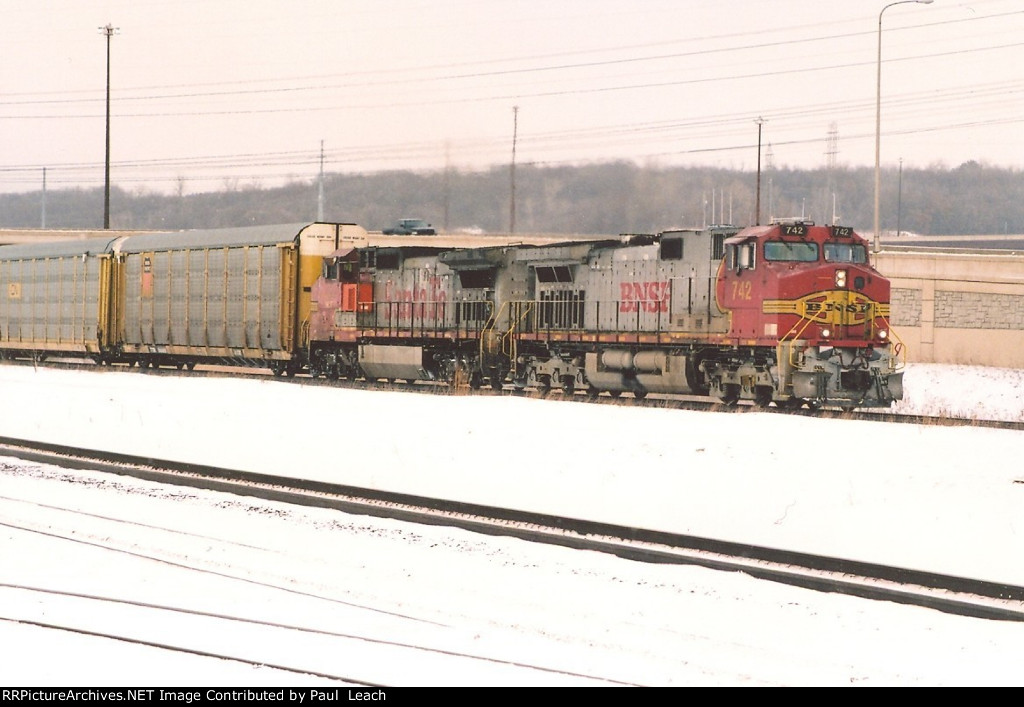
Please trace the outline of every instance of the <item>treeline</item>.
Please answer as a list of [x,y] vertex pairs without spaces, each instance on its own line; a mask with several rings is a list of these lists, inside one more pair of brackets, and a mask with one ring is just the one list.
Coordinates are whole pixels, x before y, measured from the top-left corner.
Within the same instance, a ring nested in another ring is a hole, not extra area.
[[[361,174],[332,174],[325,177],[323,216],[326,221],[354,222],[376,231],[403,217],[425,218],[442,231],[469,229],[498,232],[514,231],[593,234],[650,233],[670,228],[717,223],[753,224],[759,191],[761,223],[773,217],[802,216],[820,223],[838,222],[868,233],[873,229],[874,173],[872,168],[821,170],[766,169],[759,179],[751,172],[709,168],[663,168],[621,162],[573,167],[518,166],[513,174],[509,166],[476,172],[454,170],[430,173],[396,171]],[[1024,233],[1024,173],[970,162],[954,168],[883,170],[880,206],[882,230],[938,235]],[[218,192],[166,194],[111,189],[110,228],[170,230],[313,221],[317,218],[319,185],[313,180],[272,188],[226,188]],[[46,228],[102,229],[103,189],[49,191],[45,196]],[[0,228],[38,228],[44,220],[42,192],[0,195]]]

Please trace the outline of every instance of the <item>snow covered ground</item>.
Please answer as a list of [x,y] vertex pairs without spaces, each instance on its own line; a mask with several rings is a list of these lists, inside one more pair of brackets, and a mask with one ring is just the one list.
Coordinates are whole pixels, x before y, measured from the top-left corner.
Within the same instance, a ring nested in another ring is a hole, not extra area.
[[904,379],[905,394],[903,399],[893,406],[894,411],[910,414],[984,420],[1024,421],[1024,370],[991,367],[926,364],[909,364]]
[[[156,632],[168,646],[194,639],[189,620],[82,607],[83,599],[12,588],[23,585],[306,625],[349,636],[330,645],[271,628],[216,626],[218,652],[255,651],[269,664],[390,685],[642,684],[647,685],[1017,685],[1024,637],[1021,625],[949,616],[933,611],[782,587],[742,575],[689,567],[657,566],[446,529],[424,527],[63,470],[6,459],[0,470],[0,645],[19,647],[0,660],[0,685],[327,685],[329,679],[180,653],[24,623],[84,623],[82,630]],[[355,392],[276,381],[184,380],[119,370],[87,375],[0,365],[5,404],[0,412],[0,435],[77,443],[93,438],[102,448],[265,472],[346,477],[348,484],[405,484],[411,493],[461,492],[470,500],[575,512],[603,519],[1024,584],[1024,474],[1019,468],[1024,432],[800,418],[756,412],[734,415],[567,405],[559,401]],[[1024,371],[911,364],[901,411],[992,419],[1024,420]],[[441,664],[428,647],[448,651]]]

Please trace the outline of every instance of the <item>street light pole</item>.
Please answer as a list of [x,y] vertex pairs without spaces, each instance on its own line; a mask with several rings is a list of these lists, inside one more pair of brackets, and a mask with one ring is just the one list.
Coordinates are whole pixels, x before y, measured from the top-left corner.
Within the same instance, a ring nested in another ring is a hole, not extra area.
[[885,10],[896,5],[913,3],[918,4],[931,4],[934,0],[900,0],[884,6],[879,14],[878,21],[877,75],[876,86],[876,120],[874,188],[874,252],[880,252],[880,107],[881,83],[882,18]]
[[105,148],[105,171],[104,194],[104,205],[103,228],[110,229],[109,203],[110,199],[110,39],[117,29],[108,23],[105,27],[98,28],[106,35],[106,125]]

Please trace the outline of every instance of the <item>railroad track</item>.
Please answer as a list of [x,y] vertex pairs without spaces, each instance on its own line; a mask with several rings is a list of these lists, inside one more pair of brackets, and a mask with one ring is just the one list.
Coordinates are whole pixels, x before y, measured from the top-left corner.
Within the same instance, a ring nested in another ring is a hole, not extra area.
[[[76,554],[88,551],[93,562],[106,555],[117,555],[125,567],[162,565],[174,571],[175,584],[184,583],[183,576],[196,576],[220,586],[235,584],[255,585],[275,603],[288,604],[298,595],[309,606],[317,606],[317,613],[289,612],[290,620],[270,620],[246,614],[246,606],[213,611],[193,592],[171,593],[175,601],[141,601],[132,597],[130,588],[88,593],[15,582],[0,582],[0,621],[101,638],[183,654],[222,659],[246,665],[336,681],[348,686],[387,687],[393,670],[386,665],[429,664],[433,678],[441,684],[458,684],[460,675],[486,671],[497,683],[633,685],[616,679],[503,657],[498,650],[460,651],[448,647],[447,626],[432,619],[334,596],[330,587],[309,586],[308,578],[283,575],[274,569],[274,548],[248,545],[247,549],[268,568],[265,576],[255,579],[247,574],[244,562],[223,564],[239,542],[203,534],[190,537],[207,550],[196,557],[183,556],[173,549],[184,530],[117,516],[117,508],[102,517],[70,507],[2,495],[4,518],[0,529],[43,536],[48,543],[74,544]],[[203,558],[214,555],[220,558],[215,566]],[[46,521],[34,521],[35,514],[45,513]]]
[[[731,406],[703,397],[653,394],[641,399],[626,394],[614,397],[607,395],[593,397],[581,390],[567,396],[560,391],[544,393],[530,390],[518,390],[511,386],[496,390],[486,387],[475,389],[464,387],[453,389],[449,385],[429,382],[403,383],[363,380],[312,378],[304,374],[289,378],[275,378],[269,370],[215,366],[201,366],[193,370],[169,368],[150,368],[137,371],[145,375],[164,376],[184,376],[218,378],[226,377],[256,380],[278,380],[285,383],[359,390],[388,390],[427,395],[440,395],[532,397],[581,404],[626,406],[647,408],[702,411],[726,414],[739,414],[755,412],[833,419],[879,421],[892,423],[943,426],[964,426],[1024,431],[1024,421],[1011,421],[895,413],[884,409],[844,411],[830,408],[806,409],[790,409],[773,406],[761,407],[744,402]],[[82,361],[48,360],[45,366],[69,369],[101,370],[94,363]],[[30,360],[3,361],[4,365],[35,366]]]
[[958,615],[1006,621],[1024,621],[1024,587],[957,576],[746,544],[497,508],[260,475],[235,470],[174,463],[0,438],[0,454],[54,465],[110,472],[152,481],[208,489],[286,503],[329,508],[345,512],[424,524],[451,526],[475,532],[610,554],[641,562],[695,565],[725,571],[741,572],[765,580],[822,591],[919,606]]

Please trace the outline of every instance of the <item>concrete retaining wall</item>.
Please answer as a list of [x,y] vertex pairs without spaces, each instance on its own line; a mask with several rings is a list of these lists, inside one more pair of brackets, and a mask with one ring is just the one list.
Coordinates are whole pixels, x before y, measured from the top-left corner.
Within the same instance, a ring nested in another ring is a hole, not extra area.
[[1024,368],[1024,255],[889,249],[874,255],[876,268],[892,281],[892,323],[894,332],[908,348],[908,361]]

